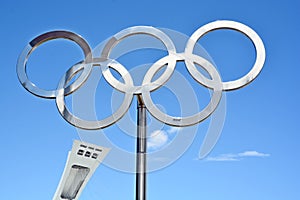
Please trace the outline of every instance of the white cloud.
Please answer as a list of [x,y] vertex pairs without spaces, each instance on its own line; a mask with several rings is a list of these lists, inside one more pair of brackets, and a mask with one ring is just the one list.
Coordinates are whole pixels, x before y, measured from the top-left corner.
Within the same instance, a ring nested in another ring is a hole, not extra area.
[[175,134],[182,128],[178,127],[171,127],[165,131],[163,130],[156,130],[151,133],[149,139],[148,137],[147,144],[148,148],[153,149],[157,149],[168,143],[167,142],[173,137],[173,134]]
[[149,138],[148,137],[147,145],[149,148],[154,149],[158,148],[162,146],[167,143],[168,139],[168,136],[166,132],[162,130],[157,130],[153,132],[152,132]]
[[266,157],[270,156],[270,154],[262,153],[255,151],[245,151],[245,152],[234,154],[223,154],[216,156],[212,157],[208,157],[204,160],[209,161],[238,161],[246,157]]
[[242,153],[237,154],[239,155],[237,156],[244,157],[266,157],[270,156],[270,154],[260,153],[256,151],[246,151]]
[[211,161],[238,161],[239,159],[235,156],[231,154],[224,154],[214,157],[208,157],[204,160]]

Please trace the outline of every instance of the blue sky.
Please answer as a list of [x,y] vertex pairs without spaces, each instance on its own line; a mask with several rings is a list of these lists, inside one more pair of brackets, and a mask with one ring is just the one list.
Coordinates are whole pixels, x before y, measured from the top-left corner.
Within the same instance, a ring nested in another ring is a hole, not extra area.
[[[244,200],[264,200],[299,199],[300,173],[299,144],[299,94],[297,90],[299,83],[300,22],[300,2],[291,0],[283,1],[208,1],[122,1],[118,0],[106,1],[16,1],[12,0],[0,2],[1,42],[1,80],[0,88],[2,92],[0,107],[1,113],[2,159],[0,167],[2,180],[0,189],[1,199],[51,199],[59,181],[68,152],[71,148],[73,139],[79,139],[76,129],[63,120],[56,109],[55,101],[42,99],[29,94],[19,83],[16,73],[17,58],[25,45],[36,36],[47,31],[61,29],[73,31],[83,36],[93,48],[109,37],[127,27],[139,25],[147,25],[166,28],[178,31],[189,36],[199,27],[209,22],[221,19],[239,21],[253,28],[261,37],[264,42],[267,56],[265,65],[259,77],[247,87],[226,93],[226,118],[222,134],[216,146],[205,160],[196,159],[208,125],[207,121],[199,125],[197,135],[184,155],[171,165],[159,171],[151,172],[148,176],[148,199],[200,199],[223,200],[235,199]],[[254,56],[252,46],[241,36],[222,31],[208,34],[202,44],[217,65],[223,80],[235,79],[248,70]],[[55,88],[62,73],[69,68],[68,63],[76,63],[81,54],[69,46],[65,47],[64,43],[53,44],[51,54],[44,49],[46,53],[33,55],[29,71],[31,77],[41,86]],[[134,187],[135,179],[133,174],[121,172],[101,165],[93,176],[80,198],[86,200],[97,199],[134,199]],[[122,135],[115,126],[105,130],[115,142],[129,150],[134,151],[134,140],[124,144],[119,139]],[[170,127],[165,127],[163,141],[172,140]],[[129,112],[134,114],[136,105],[134,101]],[[37,64],[45,62],[45,67],[33,67]],[[49,67],[56,64],[63,67]],[[52,60],[52,53],[57,60]]]

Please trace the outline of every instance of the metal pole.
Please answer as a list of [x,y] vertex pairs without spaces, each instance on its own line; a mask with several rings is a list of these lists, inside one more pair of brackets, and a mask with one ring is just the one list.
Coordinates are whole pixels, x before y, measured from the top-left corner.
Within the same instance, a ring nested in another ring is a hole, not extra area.
[[146,108],[143,101],[141,96],[139,94],[137,97],[138,100],[137,105],[137,146],[136,167],[136,200],[146,200],[146,153],[147,147],[146,136],[146,123],[147,125],[146,118]]

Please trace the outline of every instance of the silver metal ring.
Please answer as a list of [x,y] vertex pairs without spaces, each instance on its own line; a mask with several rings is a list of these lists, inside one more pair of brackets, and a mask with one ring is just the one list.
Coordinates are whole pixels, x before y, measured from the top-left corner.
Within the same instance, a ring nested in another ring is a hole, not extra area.
[[[188,117],[174,117],[162,112],[153,102],[149,91],[145,90],[142,92],[143,99],[147,109],[153,117],[162,122],[169,125],[178,127],[189,126],[196,124],[204,120],[211,115],[218,105],[221,99],[222,95],[222,83],[219,74],[214,66],[210,62],[203,58],[199,56],[195,55],[191,55],[187,58],[184,58],[184,56],[179,56],[177,61],[184,60],[189,63],[196,63],[208,72],[214,82],[214,87],[212,87],[213,92],[212,95],[211,100],[207,106],[203,110],[196,114]],[[153,77],[153,76],[161,67],[158,66],[153,72],[148,74],[149,76],[146,80],[145,78],[143,83],[148,84]],[[196,80],[203,85],[202,79]]]
[[29,57],[32,52],[40,45],[50,40],[59,39],[67,39],[72,41],[79,45],[83,51],[85,58],[85,62],[90,64],[85,64],[82,72],[78,78],[71,84],[67,86],[64,90],[64,95],[69,95],[80,87],[88,77],[90,73],[92,68],[92,64],[90,63],[92,59],[91,50],[87,42],[80,36],[74,33],[67,31],[52,31],[43,34],[37,37],[30,42],[24,49],[19,57],[17,65],[17,74],[20,82],[26,90],[37,96],[44,98],[55,98],[57,91],[55,90],[48,90],[42,89],[38,87],[32,82],[28,78],[26,71],[27,66],[26,65]]
[[[238,22],[231,21],[225,20],[221,20],[219,21],[211,22],[201,27],[193,33],[188,42],[186,46],[185,53],[191,55],[193,54],[194,47],[198,40],[207,33],[215,30],[222,29],[230,29],[238,31],[242,33],[248,37],[254,45],[256,52],[256,60],[251,70],[244,76],[237,80],[225,82],[223,82],[223,91],[234,90],[245,86],[254,80],[258,75],[262,69],[265,59],[265,49],[263,43],[261,39],[256,32],[249,27],[245,25]],[[201,78],[201,73],[197,72],[195,65],[191,63],[186,63],[188,69],[193,76],[197,79]],[[205,86],[211,88],[213,87],[213,81],[204,81]]]
[[[80,63],[80,64],[75,65],[69,69],[65,76],[63,76],[59,84],[57,91],[56,97],[56,101],[57,107],[62,117],[73,126],[83,129],[92,130],[101,129],[109,126],[113,124],[117,121],[122,118],[129,108],[131,104],[133,98],[133,94],[129,93],[125,93],[124,99],[120,107],[110,116],[104,119],[100,120],[93,121],[85,120],[79,118],[72,114],[68,109],[65,104],[65,95],[64,88],[73,77],[79,72],[84,69],[84,65]],[[110,61],[110,67],[120,73],[124,80],[126,85],[133,86],[133,82],[131,78],[124,70],[125,68],[120,64],[115,61]],[[102,63],[98,60],[97,62],[93,63],[93,65],[99,65],[105,67],[107,60]]]
[[[156,28],[148,26],[136,26],[125,29],[118,33],[113,36],[106,44],[101,53],[101,57],[108,59],[113,48],[120,42],[124,39],[130,36],[139,34],[143,34],[152,36],[156,38],[162,42],[168,51],[168,55],[172,55],[176,54],[176,49],[171,39],[163,32]],[[142,86],[131,86],[125,85],[118,80],[111,74],[110,70],[107,70],[102,73],[106,76],[104,77],[110,77],[107,80],[111,86],[120,91],[124,92],[124,93],[129,91],[135,94],[141,94],[143,89],[148,88],[152,91],[163,85],[164,82],[169,79],[172,74],[170,72],[174,71],[175,66],[177,61],[170,59],[167,64],[167,69],[154,83],[150,82],[148,84],[145,88],[143,84]]]

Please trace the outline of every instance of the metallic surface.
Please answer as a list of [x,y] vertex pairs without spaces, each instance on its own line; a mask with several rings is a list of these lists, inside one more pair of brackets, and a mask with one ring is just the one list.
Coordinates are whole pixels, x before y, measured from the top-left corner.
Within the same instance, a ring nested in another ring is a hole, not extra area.
[[[209,32],[220,29],[229,29],[238,31],[242,33],[250,39],[254,46],[256,51],[256,60],[252,68],[246,75],[239,79],[233,81],[223,82],[223,90],[225,91],[238,89],[245,86],[254,80],[258,75],[262,69],[265,61],[265,49],[262,41],[255,31],[254,31],[249,27],[243,24],[237,22],[225,20],[218,21],[212,22],[201,27],[196,31],[192,35],[187,43],[185,52],[188,54],[193,54],[193,50],[198,40],[202,37]],[[196,72],[196,67],[191,63],[186,63],[189,70],[195,71],[194,76],[203,76],[198,72]],[[214,82],[213,81],[209,81],[203,84],[210,89]]]
[[[164,123],[173,126],[188,126],[196,124],[204,120],[211,115],[218,105],[223,91],[234,90],[244,86],[248,84],[255,79],[262,69],[265,59],[265,48],[259,36],[249,27],[237,22],[231,21],[223,20],[209,23],[201,27],[193,33],[186,45],[184,52],[177,52],[172,40],[163,32],[156,28],[148,26],[137,26],[128,28],[116,34],[107,41],[99,57],[93,58],[91,52],[90,48],[86,41],[76,34],[68,31],[54,31],[43,34],[32,40],[25,48],[21,54],[17,66],[17,71],[20,82],[27,90],[36,95],[45,98],[56,98],[57,107],[62,117],[71,124],[79,128],[92,130],[104,128],[113,124],[124,116],[131,104],[134,95],[141,95],[147,108],[152,116]],[[256,52],[256,60],[253,67],[246,75],[239,79],[234,81],[222,82],[220,76],[214,66],[207,60],[197,55],[193,54],[193,50],[198,40],[207,33],[219,29],[230,29],[238,31],[246,35],[253,42]],[[68,39],[78,44],[83,50],[85,57],[84,61],[71,67],[62,78],[56,90],[47,91],[38,87],[28,79],[26,72],[26,63],[32,51],[41,44],[50,40],[58,39],[59,38]],[[166,83],[172,75],[175,69],[177,62],[184,62],[191,76],[200,84],[212,90],[213,92],[211,100],[207,106],[201,111],[194,115],[185,117],[177,116],[170,116],[158,109],[151,99],[151,92],[158,89]],[[80,119],[72,114],[65,105],[65,96],[74,92],[86,81],[94,66],[100,66],[104,77],[109,84],[115,89],[125,94],[123,102],[117,111],[107,118],[100,120],[92,121]],[[141,86],[135,86],[132,78],[128,70],[120,63],[110,58],[110,54],[115,46],[128,37],[140,34],[148,35],[157,39],[166,47],[168,55],[155,62],[147,71]],[[111,68],[118,72],[124,80],[124,83],[116,79],[111,72]],[[209,73],[210,78],[206,78],[197,68],[195,63]],[[163,73],[154,82],[152,80],[155,74],[165,66]],[[77,73],[81,72],[79,76],[72,84],[68,84]]]
[[[222,95],[222,90],[221,79],[218,73],[215,68],[210,62],[199,56],[193,55],[189,55],[188,60],[185,54],[180,54],[182,55],[178,56],[176,61],[180,61],[184,60],[186,62],[196,63],[208,72],[214,82],[213,89],[212,97],[210,102],[203,110],[196,114],[188,117],[178,117],[170,116],[160,110],[153,102],[151,98],[150,92],[145,90],[142,94],[143,94],[143,98],[146,106],[151,115],[160,121],[168,125],[180,127],[193,125],[198,123],[204,120],[211,115],[218,105]],[[145,75],[145,78],[143,84],[148,84],[155,74],[158,71],[164,66],[162,65],[159,66],[154,64],[154,69]],[[204,76],[198,77],[194,77],[192,71],[190,73],[196,81],[202,84],[207,80]]]
[[[172,55],[176,53],[176,49],[172,41],[165,33],[158,29],[153,27],[147,26],[134,26],[136,27],[131,27],[123,30],[118,33],[111,38],[106,44],[102,52],[101,53],[101,57],[106,59],[110,58],[110,54],[114,47],[124,39],[133,35],[138,35],[142,34],[151,36],[156,38],[162,42],[168,52],[168,55]],[[174,59],[168,59],[166,63],[167,65],[166,69],[163,73],[157,80],[153,82],[149,82],[147,85],[137,86],[132,87],[122,83],[118,80],[113,77],[108,69],[105,73],[110,73],[108,79],[106,79],[112,87],[122,92],[130,92],[134,94],[141,94],[142,90],[147,90],[152,91],[162,86],[170,77],[175,69],[176,63]],[[153,68],[150,67],[149,71]],[[130,73],[127,71],[128,75]]]
[[[74,76],[87,64],[83,64],[79,63],[80,64],[75,65],[67,71],[66,75],[62,78],[59,84],[56,96],[56,101],[57,107],[62,117],[68,122],[74,126],[79,127],[77,128],[92,130],[99,129],[107,127],[111,125],[123,117],[124,114],[126,113],[130,106],[133,98],[133,95],[129,93],[125,93],[123,102],[119,108],[110,116],[106,118],[101,120],[91,121],[82,119],[77,117],[71,113],[65,104],[65,95],[64,88],[72,78]],[[131,86],[134,84],[130,76],[126,76],[126,71],[123,71],[124,67],[114,61],[110,61],[109,67],[114,69],[120,73],[124,80],[126,85]],[[95,58],[93,65],[99,65],[104,68],[106,62],[104,62],[100,59],[96,60]],[[106,77],[106,75],[103,76]],[[105,70],[107,69],[102,69]]]
[[147,124],[146,117],[146,111],[147,111],[144,103],[140,95],[137,96],[138,99],[137,112],[137,140],[136,171],[136,200],[146,200],[146,165],[147,142],[146,140],[147,136],[147,132],[146,128]]
[[52,31],[43,34],[37,37],[30,42],[24,49],[19,57],[17,65],[17,74],[20,82],[26,90],[37,96],[44,98],[56,98],[57,90],[48,90],[42,89],[38,87],[28,79],[26,68],[27,68],[27,62],[30,55],[38,46],[50,40],[59,39],[65,39],[70,40],[74,42],[80,46],[83,51],[85,58],[85,62],[90,63],[83,66],[82,72],[78,78],[71,84],[64,89],[64,95],[68,95],[76,90],[85,82],[89,75],[92,69],[91,58],[92,60],[90,47],[88,44],[82,37],[74,33],[67,31]]

